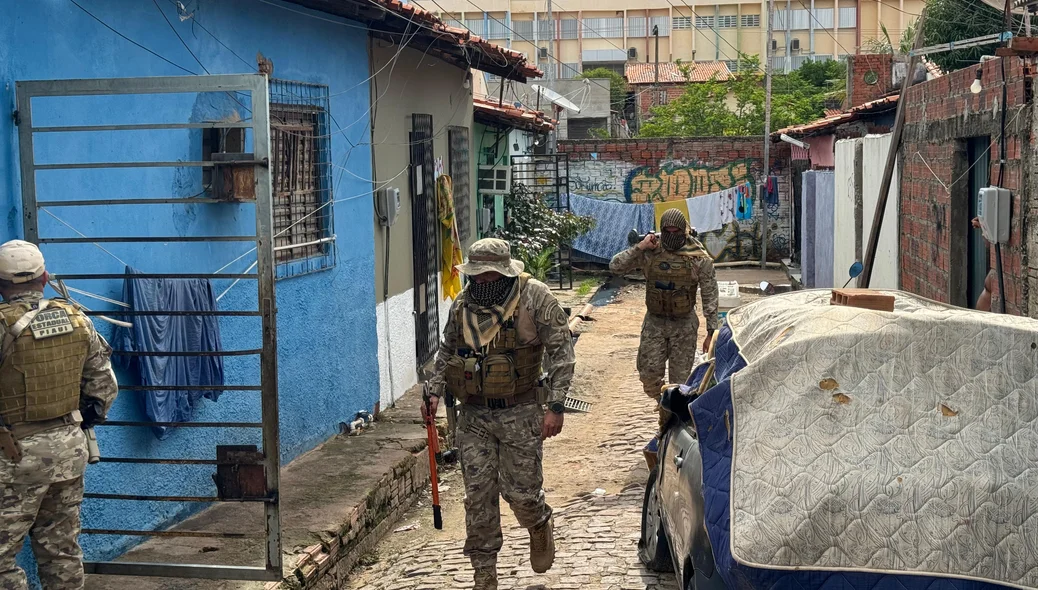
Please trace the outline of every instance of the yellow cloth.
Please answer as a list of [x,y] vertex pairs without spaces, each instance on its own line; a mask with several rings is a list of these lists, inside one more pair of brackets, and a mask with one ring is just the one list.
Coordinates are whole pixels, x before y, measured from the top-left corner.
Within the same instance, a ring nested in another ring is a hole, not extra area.
[[443,295],[443,299],[455,299],[462,289],[460,273],[456,267],[464,262],[454,211],[452,179],[447,175],[440,175],[436,182],[437,210],[440,223],[441,247],[441,283]]
[[677,209],[681,211],[690,224],[691,222],[686,201],[684,199],[654,203],[655,223],[656,231],[662,231],[661,225],[661,218],[664,212],[670,209]]

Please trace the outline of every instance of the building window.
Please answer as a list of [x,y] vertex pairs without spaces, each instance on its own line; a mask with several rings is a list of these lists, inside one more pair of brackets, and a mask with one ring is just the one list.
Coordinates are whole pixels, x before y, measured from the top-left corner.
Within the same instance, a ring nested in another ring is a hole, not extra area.
[[335,266],[336,252],[333,242],[334,231],[331,168],[331,130],[329,122],[329,91],[328,86],[278,80],[270,80],[271,175],[273,204],[275,277],[280,279],[327,269]]
[[729,70],[733,73],[739,71],[739,64],[738,60],[729,60],[725,62]]
[[578,39],[578,23],[577,19],[561,19],[561,39]]
[[494,17],[489,17],[487,24],[488,29],[487,38],[493,40],[505,40],[509,38],[509,32],[504,21],[501,20]]
[[738,28],[738,15],[731,15],[729,16],[718,16],[718,28]]
[[839,10],[839,28],[855,28],[857,25],[857,13],[855,7],[841,7]]
[[628,17],[628,37],[647,37],[647,19],[644,17]]
[[711,16],[704,17],[702,16],[695,16],[695,27],[698,29],[710,29],[714,28],[715,19]]
[[453,182],[455,217],[459,238],[463,243],[469,239],[471,231],[470,180],[470,135],[468,127],[450,126],[448,130],[449,156],[449,173]]
[[583,21],[583,37],[588,39],[601,38],[619,38],[623,37],[623,18],[585,18]]
[[760,15],[741,15],[741,26],[745,28],[760,28]]
[[514,32],[514,36],[515,40],[521,40],[529,42],[533,42],[534,38],[534,21],[512,21],[511,26]]
[[658,35],[661,37],[669,36],[670,32],[670,23],[671,19],[668,17],[650,17],[649,30],[650,35],[653,27],[658,27]]
[[553,24],[552,22],[545,19],[537,20],[537,40],[552,40],[555,38]]
[[577,77],[581,74],[579,64],[575,62],[563,63],[559,65],[560,73],[559,77],[562,79],[572,79]]
[[685,16],[680,16],[672,18],[672,30],[686,30],[691,29],[692,23],[691,17]]

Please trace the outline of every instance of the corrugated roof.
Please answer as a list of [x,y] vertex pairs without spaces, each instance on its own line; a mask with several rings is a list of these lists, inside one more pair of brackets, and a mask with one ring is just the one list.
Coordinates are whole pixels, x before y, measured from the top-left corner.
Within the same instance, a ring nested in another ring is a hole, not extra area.
[[[659,83],[707,82],[714,78],[718,81],[726,81],[731,77],[731,73],[726,63],[721,61],[713,61],[709,62],[696,62],[681,64],[669,62],[659,64]],[[656,63],[628,63],[625,67],[625,76],[630,84],[634,85],[643,84],[652,84],[656,82]],[[688,66],[690,70],[690,80],[687,80],[682,70],[682,66]]]
[[808,123],[788,127],[777,131],[772,134],[772,139],[777,140],[780,135],[784,134],[792,136],[799,136],[812,135],[861,118],[866,115],[884,112],[895,109],[899,98],[898,94],[886,97],[865,103],[849,110],[830,116],[824,117]]
[[546,133],[554,129],[555,121],[547,117],[544,112],[538,111],[524,107],[506,103],[499,104],[496,99],[473,97],[474,118],[484,122],[497,123],[512,127],[540,133]]
[[479,66],[481,70],[513,80],[525,82],[529,79],[542,77],[543,73],[533,64],[528,63],[526,54],[497,45],[472,34],[466,29],[449,26],[432,12],[423,9],[412,3],[403,3],[398,0],[286,0],[296,5],[366,23],[371,27],[371,34],[398,44],[406,34],[409,44],[438,58],[463,68]]

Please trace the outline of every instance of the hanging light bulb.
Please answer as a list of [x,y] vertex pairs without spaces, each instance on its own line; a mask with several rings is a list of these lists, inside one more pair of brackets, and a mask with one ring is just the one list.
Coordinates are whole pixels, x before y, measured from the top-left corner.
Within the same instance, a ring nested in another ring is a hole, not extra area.
[[975,80],[973,82],[970,87],[970,91],[974,94],[979,94],[982,90],[982,68],[978,68]]

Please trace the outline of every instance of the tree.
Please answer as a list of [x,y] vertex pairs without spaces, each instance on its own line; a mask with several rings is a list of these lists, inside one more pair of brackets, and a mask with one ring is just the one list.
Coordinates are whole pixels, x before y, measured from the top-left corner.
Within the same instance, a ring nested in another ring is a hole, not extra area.
[[886,54],[893,54],[901,56],[907,55],[911,50],[914,43],[915,33],[917,21],[913,20],[902,32],[896,48],[893,43],[888,30],[885,25],[881,23],[882,39],[872,38],[863,43],[867,53]]
[[612,70],[602,67],[585,71],[578,76],[582,79],[609,79],[611,110],[622,111],[626,100],[627,90],[627,84],[623,76]]
[[503,198],[506,212],[506,224],[495,232],[495,236],[509,241],[517,258],[526,262],[534,262],[537,257],[547,250],[556,251],[571,244],[573,240],[594,228],[595,218],[588,216],[580,216],[568,211],[557,211],[548,205],[540,195],[531,191],[524,183],[513,183],[511,192]]
[[[1003,32],[1005,28],[1002,12],[989,6],[980,0],[927,0],[927,16],[923,29],[924,46],[935,45]],[[945,71],[953,71],[978,63],[982,55],[993,55],[997,45],[992,44],[927,55],[927,59]],[[1017,32],[1022,23],[1022,17],[1014,15],[1011,30]]]
[[[687,84],[682,95],[668,104],[651,109],[652,118],[641,127],[640,135],[652,137],[673,136],[730,136],[763,134],[765,97],[763,72],[758,57],[741,55],[739,70],[727,80]],[[846,87],[845,76],[846,68],[841,62],[809,62],[791,74],[773,74],[772,130],[813,120],[823,115],[827,101],[842,100]]]

